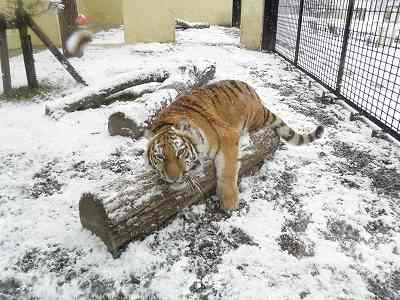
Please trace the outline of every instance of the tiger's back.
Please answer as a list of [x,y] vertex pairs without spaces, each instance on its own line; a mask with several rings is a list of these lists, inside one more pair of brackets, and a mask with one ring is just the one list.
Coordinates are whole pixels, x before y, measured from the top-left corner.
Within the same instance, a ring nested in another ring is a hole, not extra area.
[[217,142],[219,135],[226,135],[228,130],[233,134],[239,134],[245,131],[251,132],[264,126],[268,126],[275,130],[281,137],[290,143],[298,145],[307,144],[321,137],[323,132],[323,127],[319,125],[313,133],[303,135],[298,134],[282,120],[263,105],[262,101],[254,89],[244,82],[235,80],[224,80],[191,91],[190,93],[179,96],[176,100],[160,113],[158,117],[152,124],[151,129],[154,132],[165,126],[178,124],[182,119],[186,119],[200,129],[211,138],[212,142]]
[[190,93],[181,95],[165,109],[160,113],[157,119],[153,121],[151,128],[153,132],[166,125],[177,125],[182,119],[186,119],[202,129],[206,131],[214,130],[220,135],[223,131],[230,130],[247,130],[252,131],[262,127],[265,123],[268,116],[261,100],[253,88],[241,81],[227,80],[221,81],[190,91]]

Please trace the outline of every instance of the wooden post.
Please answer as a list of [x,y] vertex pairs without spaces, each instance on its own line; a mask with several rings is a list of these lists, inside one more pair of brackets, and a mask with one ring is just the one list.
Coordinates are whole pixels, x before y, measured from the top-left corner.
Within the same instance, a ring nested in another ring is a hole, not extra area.
[[31,17],[24,12],[24,14],[28,24],[32,30],[38,37],[46,46],[55,57],[62,65],[66,70],[77,82],[82,84],[86,86],[88,85],[75,69],[69,62],[67,59],[58,49],[51,41],[47,36],[34,21]]
[[0,18],[0,57],[1,67],[3,86],[3,91],[5,94],[11,91],[12,88],[10,70],[9,57],[7,40],[6,29],[6,24],[5,20]]
[[232,11],[232,26],[235,27],[240,28],[241,20],[241,0],[233,0],[232,3],[233,4]]
[[267,51],[271,51],[271,52],[275,50],[276,39],[277,27],[278,16],[279,0],[265,0],[264,17],[264,26],[262,44],[262,49]]
[[78,15],[78,11],[77,7],[76,0],[63,0],[64,9],[59,14],[59,18],[61,37],[62,41],[63,53],[66,57],[70,57],[70,55],[67,50],[66,47],[66,42],[72,33],[76,30],[77,26],[75,24],[75,20]]
[[27,20],[22,7],[22,1],[18,1],[18,6],[16,11],[17,23],[21,43],[21,47],[23,55],[25,67],[27,78],[29,88],[35,88],[39,87],[36,75],[31,38],[28,33]]

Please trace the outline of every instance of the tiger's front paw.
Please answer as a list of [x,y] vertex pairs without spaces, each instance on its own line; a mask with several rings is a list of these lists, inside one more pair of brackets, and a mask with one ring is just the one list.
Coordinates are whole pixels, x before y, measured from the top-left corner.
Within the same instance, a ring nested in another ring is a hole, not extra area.
[[221,193],[220,198],[220,208],[225,211],[229,211],[238,210],[239,208],[238,194],[237,190],[233,190],[235,191],[225,192]]

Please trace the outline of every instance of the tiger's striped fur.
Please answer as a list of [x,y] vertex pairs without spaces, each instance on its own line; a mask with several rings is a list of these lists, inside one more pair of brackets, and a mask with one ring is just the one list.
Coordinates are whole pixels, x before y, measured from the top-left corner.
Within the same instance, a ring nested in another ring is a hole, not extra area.
[[312,132],[308,134],[298,134],[283,121],[265,107],[254,89],[244,82],[232,80],[224,80],[199,88],[178,96],[175,101],[162,110],[153,121],[149,129],[151,134],[147,151],[147,159],[151,166],[156,169],[165,180],[170,183],[182,182],[186,174],[197,163],[199,155],[206,155],[214,160],[217,172],[217,192],[222,209],[238,209],[238,190],[237,185],[239,164],[238,160],[240,136],[248,132],[252,132],[264,126],[268,126],[276,131],[278,135],[291,144],[300,145],[307,144],[321,137],[323,133],[323,127],[319,126]]

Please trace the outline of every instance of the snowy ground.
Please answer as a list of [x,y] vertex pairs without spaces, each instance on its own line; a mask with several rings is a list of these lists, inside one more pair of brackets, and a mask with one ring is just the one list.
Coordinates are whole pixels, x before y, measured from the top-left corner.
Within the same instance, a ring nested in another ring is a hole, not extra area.
[[[244,179],[241,184],[240,211],[228,218],[215,209],[216,199],[182,212],[170,225],[142,241],[131,243],[120,259],[114,260],[99,239],[80,227],[78,204],[81,193],[111,179],[134,172],[135,166],[142,162],[143,142],[107,136],[106,121],[111,111],[130,103],[115,103],[107,107],[68,114],[57,121],[44,116],[45,103],[81,89],[46,51],[35,55],[40,83],[56,87],[31,100],[0,100],[0,254],[0,299],[400,299],[400,147],[390,142],[370,137],[370,127],[362,121],[348,122],[349,111],[339,104],[328,105],[319,100],[320,88],[298,73],[274,55],[240,49],[237,30],[215,27],[204,30],[177,32],[177,44],[154,44],[127,46],[90,46],[82,59],[71,60],[85,79],[92,84],[107,80],[118,74],[149,66],[172,68],[194,59],[217,61],[217,79],[241,79],[253,85],[269,107],[299,131],[308,130],[321,123],[326,127],[326,137],[310,146],[298,147],[282,145],[273,160],[267,162],[255,176]],[[14,85],[25,85],[21,56],[11,59]],[[118,40],[121,35],[116,29],[115,36],[103,33],[99,38],[101,44]]]

